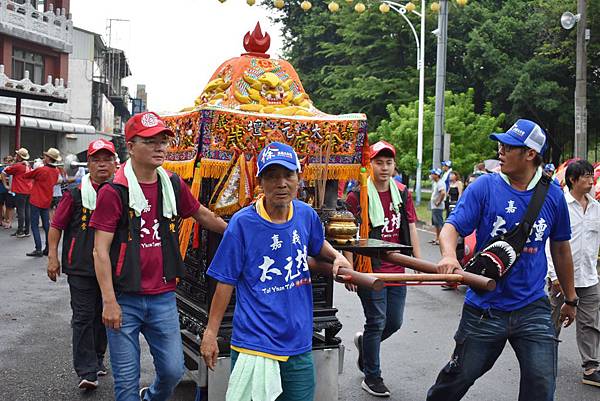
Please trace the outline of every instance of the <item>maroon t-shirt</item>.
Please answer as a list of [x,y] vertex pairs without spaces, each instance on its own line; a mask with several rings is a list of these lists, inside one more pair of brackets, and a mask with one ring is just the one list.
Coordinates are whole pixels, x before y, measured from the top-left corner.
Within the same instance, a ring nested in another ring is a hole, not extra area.
[[[73,208],[74,201],[71,195],[71,191],[66,191],[63,195],[55,211],[54,216],[51,222],[51,227],[62,231],[66,230],[70,223],[72,218]],[[98,190],[99,185],[93,182],[92,183],[94,190]]]
[[[163,257],[161,248],[162,244],[159,232],[159,224],[157,203],[159,186],[157,182],[150,184],[139,184],[148,202],[148,207],[141,212],[140,251],[141,287],[140,294],[153,295],[175,290],[177,281],[174,279],[166,283],[163,280]],[[105,185],[98,192],[97,205],[90,222],[90,227],[99,230],[112,233],[116,232],[119,220],[123,211],[120,197],[117,191],[109,185]],[[200,207],[198,200],[194,198],[185,182],[181,180],[179,201],[177,205],[178,215],[183,218],[191,217]]]
[[[394,243],[400,243],[400,227],[402,214],[394,211],[390,190],[383,192],[378,192],[385,216],[384,221],[384,225],[382,228],[382,240]],[[384,273],[405,273],[405,268],[401,266],[382,261],[380,266],[374,270],[377,272]],[[415,223],[417,220],[413,199],[409,191],[407,198],[405,207],[407,216],[408,223]],[[358,198],[358,193],[353,191],[349,193],[346,202],[351,212],[356,215],[358,213],[360,202]]]

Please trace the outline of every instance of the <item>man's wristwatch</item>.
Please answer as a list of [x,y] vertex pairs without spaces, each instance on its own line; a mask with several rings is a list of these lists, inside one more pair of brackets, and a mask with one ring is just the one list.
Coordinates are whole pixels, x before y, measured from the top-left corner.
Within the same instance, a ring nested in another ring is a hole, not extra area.
[[579,298],[577,297],[576,296],[573,300],[569,300],[565,299],[564,303],[570,306],[574,307],[578,307],[579,302]]

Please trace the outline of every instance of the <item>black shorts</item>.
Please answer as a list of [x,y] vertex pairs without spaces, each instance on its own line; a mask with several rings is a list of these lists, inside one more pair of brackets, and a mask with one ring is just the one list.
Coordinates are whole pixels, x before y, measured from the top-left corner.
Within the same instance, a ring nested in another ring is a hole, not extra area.
[[14,195],[13,195],[8,192],[3,192],[1,193],[0,194],[0,203],[4,204],[7,208],[13,208],[16,206],[15,199]]

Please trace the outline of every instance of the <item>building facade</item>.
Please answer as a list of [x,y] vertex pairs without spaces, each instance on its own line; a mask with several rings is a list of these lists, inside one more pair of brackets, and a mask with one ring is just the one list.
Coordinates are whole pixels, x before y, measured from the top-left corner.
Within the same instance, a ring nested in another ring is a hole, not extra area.
[[[96,133],[92,126],[71,123],[70,95],[68,87],[69,75],[69,55],[73,49],[73,25],[69,11],[69,0],[0,0],[0,80],[2,92],[0,99],[0,157],[13,153],[16,145],[15,130],[17,98],[27,91],[36,92],[38,100],[31,100],[26,96],[22,96],[21,109],[21,126],[20,145],[28,148],[32,157],[39,157],[46,148],[54,147],[64,150],[67,146],[67,136],[71,135]],[[53,94],[60,94],[60,101],[53,101]]]
[[[113,141],[118,151],[124,148],[123,133],[124,124],[130,118],[130,98],[128,88],[123,85],[123,79],[132,75],[125,54],[122,50],[108,47],[100,35],[80,28],[73,28],[73,50],[70,56],[69,67],[71,98],[72,122],[81,125],[90,125],[94,127],[97,135]],[[85,159],[84,151],[92,137],[80,135],[74,137],[70,153],[79,154],[79,160]]]

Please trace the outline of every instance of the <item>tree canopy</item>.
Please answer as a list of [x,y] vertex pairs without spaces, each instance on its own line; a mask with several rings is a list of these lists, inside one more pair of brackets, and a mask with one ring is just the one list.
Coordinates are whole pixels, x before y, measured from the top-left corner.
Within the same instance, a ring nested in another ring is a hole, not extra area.
[[[449,11],[446,89],[457,94],[472,93],[473,113],[502,116],[501,128],[507,128],[518,118],[529,118],[539,123],[549,134],[552,152],[546,156],[554,161],[571,155],[574,127],[575,48],[576,30],[565,31],[559,24],[560,16],[564,11],[576,11],[576,0],[556,2],[544,0],[473,0],[464,8],[449,1]],[[274,20],[282,25],[285,43],[284,55],[296,68],[308,93],[317,107],[329,113],[364,112],[368,115],[370,132],[375,132],[384,119],[392,118],[388,113],[404,106],[411,108],[418,95],[418,77],[415,42],[408,24],[394,12],[382,14],[378,11],[379,1],[363,1],[367,6],[367,12],[358,15],[346,1],[340,1],[340,12],[332,13],[327,10],[327,3],[314,0],[311,11],[305,12],[294,2],[288,1],[283,10],[275,12]],[[593,151],[600,126],[600,43],[597,38],[600,31],[600,2],[588,0],[588,25],[592,33],[588,46],[588,115],[589,147]],[[426,27],[426,95],[433,96],[435,88],[436,38],[430,32],[437,27],[437,14],[427,10]],[[462,151],[458,139],[454,135],[452,152]],[[408,15],[418,31],[420,22],[417,16]],[[454,134],[451,121],[446,120],[446,131]],[[425,137],[432,137],[433,130],[427,127]],[[264,5],[272,8],[272,2],[267,0]],[[416,128],[412,134],[416,140]]]

